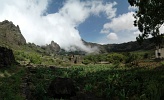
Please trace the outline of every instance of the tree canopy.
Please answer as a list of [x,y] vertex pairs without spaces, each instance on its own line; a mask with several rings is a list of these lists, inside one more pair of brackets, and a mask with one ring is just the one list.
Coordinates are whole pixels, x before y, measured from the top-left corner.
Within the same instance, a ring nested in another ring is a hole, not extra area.
[[139,31],[143,34],[141,34],[136,38],[139,43],[142,43],[144,39],[148,38],[149,35],[153,36],[154,43],[157,45],[160,45],[161,41],[162,43],[163,33],[160,33],[160,30],[159,30],[162,25],[163,25],[164,21],[164,0],[128,0],[129,4],[132,6],[134,6],[138,8],[138,9],[134,15],[135,20],[134,22],[134,26],[138,27]]

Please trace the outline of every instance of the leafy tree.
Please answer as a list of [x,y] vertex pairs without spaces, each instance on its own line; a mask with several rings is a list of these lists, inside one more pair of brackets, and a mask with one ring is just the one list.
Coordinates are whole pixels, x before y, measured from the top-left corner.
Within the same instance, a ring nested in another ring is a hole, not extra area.
[[135,20],[134,22],[134,26],[138,27],[139,31],[143,34],[140,35],[136,38],[137,40],[140,44],[142,43],[144,39],[148,38],[149,35],[153,36],[154,43],[155,43],[158,50],[161,46],[162,41],[163,37],[163,33],[160,33],[160,30],[159,30],[162,25],[163,25],[164,21],[164,5],[163,7],[164,3],[164,0],[128,0],[128,1],[132,7],[133,6],[138,7],[138,9],[134,15]]

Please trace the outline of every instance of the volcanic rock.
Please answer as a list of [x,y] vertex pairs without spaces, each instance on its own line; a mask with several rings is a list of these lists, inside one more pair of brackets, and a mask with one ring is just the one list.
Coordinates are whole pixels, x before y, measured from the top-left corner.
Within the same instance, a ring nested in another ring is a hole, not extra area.
[[11,66],[11,65],[16,63],[12,50],[4,47],[0,47],[0,67],[2,67]]
[[7,20],[6,20],[2,22],[0,22],[0,42],[7,44],[14,45],[22,45],[26,44],[26,40],[25,39],[21,33],[20,29],[18,25],[16,26],[11,22]]

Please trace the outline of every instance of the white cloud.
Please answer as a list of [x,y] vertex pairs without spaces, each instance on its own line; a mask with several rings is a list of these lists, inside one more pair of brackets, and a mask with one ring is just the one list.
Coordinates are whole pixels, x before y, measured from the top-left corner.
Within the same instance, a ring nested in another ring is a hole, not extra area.
[[[125,13],[121,15],[120,15],[117,17],[112,18],[110,22],[104,24],[103,28],[100,33],[103,33],[108,34],[107,37],[109,40],[110,38],[110,42],[116,43],[115,39],[116,41],[117,39],[117,43],[127,42],[130,41],[134,41],[136,37],[136,35],[137,37],[139,33],[140,35],[138,28],[133,25],[134,24],[134,20],[135,20],[133,16],[134,12],[127,12],[129,13]],[[111,32],[113,36],[114,35],[115,36],[114,40],[112,37],[111,39]],[[118,38],[119,35],[119,40]],[[112,40],[114,41],[111,41]]]
[[136,35],[142,34],[139,30],[138,31],[134,31],[133,34]]
[[107,37],[108,39],[113,40],[118,40],[118,37],[116,33],[110,33]]
[[78,27],[78,25],[84,22],[91,15],[98,15],[102,12],[106,14],[108,19],[109,18],[113,18],[115,15],[116,9],[112,7],[116,5],[115,1],[114,3],[108,3],[104,4],[103,1],[98,0],[94,1],[90,0],[90,1],[70,0],[68,0],[64,3],[62,8],[60,8],[58,12],[50,14],[47,14],[47,8],[50,0],[0,0],[0,21],[2,21],[6,19],[10,21],[13,21],[14,24],[19,25],[22,32],[22,33],[28,42],[33,42],[39,45],[48,44],[49,44],[51,40],[53,40],[58,43],[61,47],[67,50],[69,50],[71,46],[76,46],[88,52],[92,50],[91,48],[87,47],[82,43],[81,38],[79,34],[79,31],[74,27]]
[[128,9],[130,11],[134,11],[138,10],[138,7],[134,6],[129,6]]
[[116,2],[110,3],[105,4],[107,5],[102,6],[100,5],[103,5],[103,2],[97,1],[93,1],[91,5],[93,5],[91,8],[91,12],[96,15],[99,15],[99,12],[104,12],[107,16],[108,19],[110,19],[116,16],[116,10],[118,9],[114,8],[113,7],[118,4]]
[[134,18],[132,15],[135,13],[133,12],[127,12],[129,13],[123,14],[115,18],[113,18],[111,22],[104,24],[104,26],[102,30],[101,29],[101,33],[104,33],[109,32],[110,33],[112,31],[116,32],[125,31],[132,31],[136,30],[136,26],[135,28],[133,24],[135,19]]
[[160,29],[160,33],[164,34],[164,24],[160,27],[159,31]]

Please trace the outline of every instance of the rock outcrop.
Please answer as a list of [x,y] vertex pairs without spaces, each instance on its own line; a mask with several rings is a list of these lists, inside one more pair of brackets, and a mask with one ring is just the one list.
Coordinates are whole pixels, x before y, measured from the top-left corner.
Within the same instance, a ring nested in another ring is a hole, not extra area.
[[51,41],[51,44],[49,46],[50,49],[56,51],[54,52],[59,52],[60,50],[60,46],[56,43],[53,41]]
[[18,25],[16,26],[11,22],[7,20],[6,20],[2,22],[0,22],[0,42],[3,43],[13,45],[22,45],[26,44],[26,40],[25,39],[21,33],[20,29]]
[[11,65],[16,63],[12,50],[4,47],[0,47],[0,69],[2,67],[11,66]]
[[41,47],[47,52],[45,53],[51,54],[55,54],[59,52],[61,48],[60,47],[56,42],[52,41],[51,40],[51,44],[44,46]]

